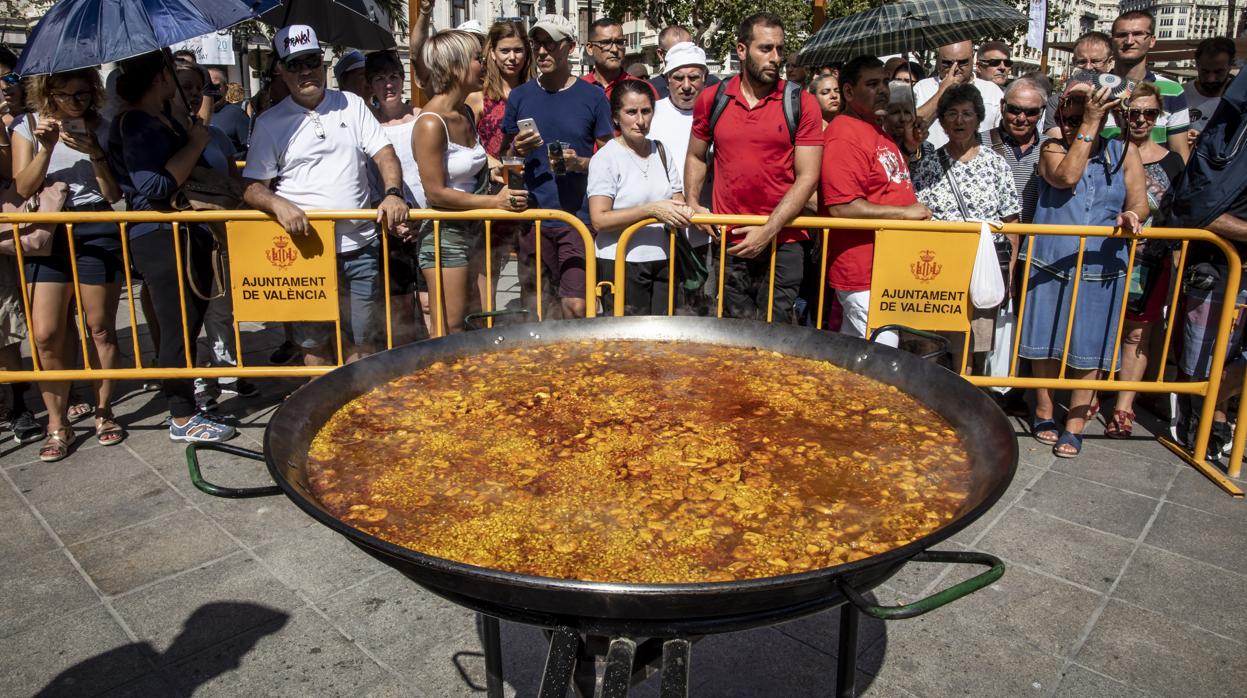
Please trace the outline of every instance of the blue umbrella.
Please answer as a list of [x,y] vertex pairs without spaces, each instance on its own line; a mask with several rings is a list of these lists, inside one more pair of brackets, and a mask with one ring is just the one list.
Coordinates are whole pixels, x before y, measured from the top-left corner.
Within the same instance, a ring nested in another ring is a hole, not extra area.
[[120,60],[153,51],[252,19],[278,5],[281,0],[60,0],[49,10],[32,31],[14,72],[24,76],[68,71]]

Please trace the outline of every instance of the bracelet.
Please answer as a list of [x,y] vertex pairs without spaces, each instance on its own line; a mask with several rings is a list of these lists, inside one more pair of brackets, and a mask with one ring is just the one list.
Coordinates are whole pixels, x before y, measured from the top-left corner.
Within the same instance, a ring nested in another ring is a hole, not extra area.
[[1089,143],[1093,143],[1095,139],[1095,136],[1085,136],[1079,132],[1076,136],[1076,140],[1083,141]]

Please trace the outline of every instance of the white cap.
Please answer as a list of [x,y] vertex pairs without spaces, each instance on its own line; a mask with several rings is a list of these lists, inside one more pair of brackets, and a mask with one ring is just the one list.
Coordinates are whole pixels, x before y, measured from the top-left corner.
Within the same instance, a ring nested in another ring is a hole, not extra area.
[[455,27],[456,30],[463,31],[483,36],[486,36],[486,31],[480,21],[473,19],[472,20],[468,20]]
[[533,25],[529,31],[530,36],[539,29],[543,31],[556,41],[561,41],[565,39],[576,41],[576,28],[569,19],[557,14],[547,14],[540,17],[537,23]]
[[662,75],[666,75],[680,68],[695,65],[708,70],[705,50],[690,41],[677,43],[667,50]]
[[315,53],[321,54],[321,48],[315,31],[309,26],[296,24],[279,29],[274,38],[274,46],[278,59],[284,62],[290,59]]

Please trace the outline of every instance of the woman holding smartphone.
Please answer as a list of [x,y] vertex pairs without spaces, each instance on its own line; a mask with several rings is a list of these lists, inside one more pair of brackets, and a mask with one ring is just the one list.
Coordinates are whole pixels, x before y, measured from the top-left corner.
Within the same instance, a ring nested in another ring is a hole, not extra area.
[[[13,161],[17,194],[24,198],[35,196],[44,185],[62,181],[70,189],[65,212],[109,211],[122,194],[100,142],[106,127],[99,114],[104,90],[97,70],[90,68],[34,78],[30,102],[36,113],[26,113],[13,132]],[[50,256],[26,258],[26,275],[31,297],[31,323],[41,366],[50,370],[69,368],[73,352],[67,319],[71,301],[77,296],[91,340],[86,360],[92,367],[115,368],[118,358],[115,324],[124,270],[119,229],[115,223],[82,223],[72,226],[73,257],[71,263],[69,231],[62,225],[56,232]],[[59,461],[67,455],[74,436],[68,417],[69,382],[49,382],[40,385],[48,412],[48,437],[38,456],[45,462]],[[112,381],[103,380],[95,385],[95,433],[100,445],[118,445],[126,436],[111,411]],[[74,288],[73,265],[77,267],[80,293]]]

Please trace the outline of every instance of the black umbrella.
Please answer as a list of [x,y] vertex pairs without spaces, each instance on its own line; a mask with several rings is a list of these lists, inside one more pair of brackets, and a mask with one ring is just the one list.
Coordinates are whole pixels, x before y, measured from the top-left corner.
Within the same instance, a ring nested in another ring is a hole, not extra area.
[[266,23],[276,27],[281,27],[293,24],[304,24],[312,27],[322,43],[372,50],[393,49],[396,45],[390,15],[373,0],[284,0],[283,4],[263,13],[260,18]]

